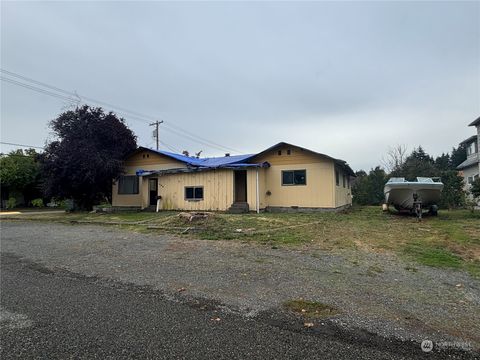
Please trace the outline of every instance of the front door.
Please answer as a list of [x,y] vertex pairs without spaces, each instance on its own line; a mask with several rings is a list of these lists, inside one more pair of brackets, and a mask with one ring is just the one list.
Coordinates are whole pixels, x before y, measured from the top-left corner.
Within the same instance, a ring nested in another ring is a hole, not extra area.
[[234,172],[234,202],[247,202],[247,171],[245,170],[238,170]]
[[156,206],[157,202],[158,190],[158,179],[156,178],[152,178],[150,179],[149,180],[149,205],[152,205]]

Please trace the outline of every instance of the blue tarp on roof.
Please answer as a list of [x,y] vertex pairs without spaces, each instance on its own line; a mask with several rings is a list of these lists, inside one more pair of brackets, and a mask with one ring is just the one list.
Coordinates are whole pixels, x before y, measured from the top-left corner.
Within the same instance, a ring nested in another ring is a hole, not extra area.
[[240,163],[253,156],[254,155],[248,154],[250,155],[240,155],[221,157],[216,157],[200,159],[199,165],[201,166],[212,167],[219,167],[232,164]]
[[[193,166],[205,167],[212,168],[224,167],[229,165],[243,162],[248,159],[255,155],[254,154],[240,155],[219,157],[205,158],[196,158],[160,150],[147,149],[153,151],[177,160]],[[249,164],[250,166],[253,164]]]
[[315,152],[311,150],[299,147],[295,145],[283,142],[281,142],[259,153],[255,154],[240,155],[208,158],[196,158],[161,150],[156,150],[144,147],[140,147],[135,151],[147,150],[155,152],[171,158],[184,163],[190,167],[208,169],[232,167],[240,168],[241,167],[261,167],[268,166],[268,163],[263,163],[257,164],[248,162],[255,157],[268,152],[280,146],[296,147],[303,151],[307,151],[313,154],[321,156],[332,160],[338,166],[346,170],[349,175],[355,177],[356,175],[347,163],[340,159],[333,158],[327,155]]

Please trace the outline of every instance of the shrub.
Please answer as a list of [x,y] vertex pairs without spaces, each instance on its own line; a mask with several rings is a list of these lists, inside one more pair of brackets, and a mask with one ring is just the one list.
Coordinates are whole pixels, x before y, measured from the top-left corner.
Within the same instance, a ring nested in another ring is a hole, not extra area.
[[7,209],[12,209],[16,207],[16,199],[14,197],[10,197],[7,201],[6,206]]
[[33,199],[32,201],[32,205],[33,207],[37,207],[39,208],[44,207],[43,200],[44,199],[39,198],[37,199]]

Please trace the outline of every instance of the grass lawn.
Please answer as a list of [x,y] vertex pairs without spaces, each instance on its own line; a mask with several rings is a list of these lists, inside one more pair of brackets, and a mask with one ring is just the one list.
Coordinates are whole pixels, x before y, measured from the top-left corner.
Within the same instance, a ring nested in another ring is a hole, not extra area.
[[480,277],[480,212],[473,213],[467,210],[441,210],[438,217],[425,217],[420,223],[413,217],[382,212],[379,207],[355,207],[342,213],[290,213],[234,214],[214,213],[209,218],[190,222],[178,216],[178,212],[162,212],[158,213],[132,212],[109,214],[93,214],[87,213],[23,215],[16,219],[49,220],[65,222],[93,222],[118,224],[139,231],[181,234],[185,236],[211,240],[232,240],[255,241],[274,246],[298,246],[315,248],[332,251],[353,250],[372,252],[390,252],[425,265],[467,270],[474,276]]

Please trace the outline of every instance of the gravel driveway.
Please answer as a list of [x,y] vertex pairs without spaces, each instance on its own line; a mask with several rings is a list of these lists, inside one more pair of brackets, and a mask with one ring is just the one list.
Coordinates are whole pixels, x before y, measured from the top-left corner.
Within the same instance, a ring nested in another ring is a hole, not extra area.
[[480,349],[480,282],[464,272],[431,268],[405,262],[391,255],[366,253],[358,251],[334,253],[308,249],[273,248],[256,244],[230,241],[192,240],[165,235],[142,234],[111,227],[32,222],[2,221],[1,226],[1,251],[30,259],[52,269],[58,268],[85,275],[140,285],[147,285],[171,295],[172,300],[183,298],[200,298],[214,300],[222,304],[223,310],[257,318],[267,317],[271,319],[285,315],[280,308],[285,301],[300,298],[322,302],[339,308],[341,313],[330,320],[343,328],[368,331],[382,336],[417,341],[428,339],[445,346]]

